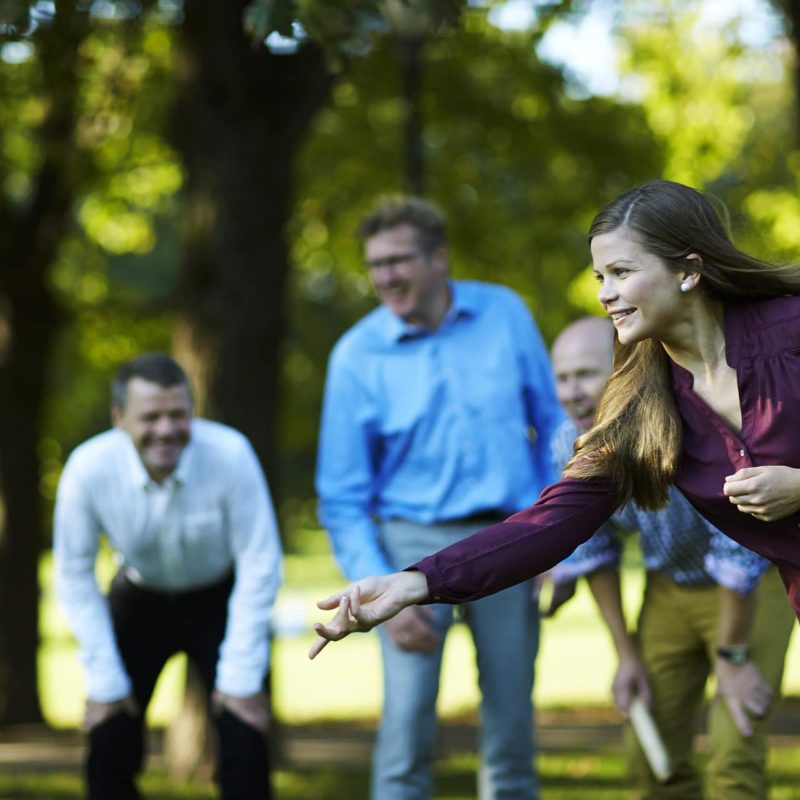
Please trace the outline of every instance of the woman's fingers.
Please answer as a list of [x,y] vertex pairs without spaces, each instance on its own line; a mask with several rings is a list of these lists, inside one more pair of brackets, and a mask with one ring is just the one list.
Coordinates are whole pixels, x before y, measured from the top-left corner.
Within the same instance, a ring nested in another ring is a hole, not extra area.
[[342,592],[338,592],[322,600],[316,602],[317,607],[323,610],[332,610],[338,608],[343,597],[344,596]]
[[361,610],[361,594],[359,586],[357,585],[353,587],[353,589],[349,601],[351,618],[356,622]]
[[322,650],[326,647],[330,640],[320,635],[315,641],[310,648],[308,652],[308,657],[313,660]]
[[[338,641],[353,632],[366,629],[351,611],[351,601],[347,595],[338,596],[338,609],[336,614],[327,626],[317,622],[313,627],[319,637],[310,648],[308,655],[312,659],[331,641]],[[360,598],[357,588],[354,593],[356,604]],[[320,606],[328,600],[318,602]]]

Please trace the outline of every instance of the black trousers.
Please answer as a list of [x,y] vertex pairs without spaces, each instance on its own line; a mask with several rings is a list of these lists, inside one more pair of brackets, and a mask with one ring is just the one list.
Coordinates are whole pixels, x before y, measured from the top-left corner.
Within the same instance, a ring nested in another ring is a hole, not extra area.
[[[142,715],[136,717],[122,712],[95,727],[89,734],[89,749],[86,767],[89,800],[139,800],[135,778],[141,769],[144,755],[144,716],[158,677],[167,661],[173,654],[183,651],[197,666],[209,697],[214,684],[219,648],[224,637],[232,578],[205,589],[174,594],[154,591],[137,586],[121,573],[113,579],[109,599],[116,639]],[[271,797],[269,760],[266,739],[261,733],[228,712],[213,716],[220,742],[216,778],[223,800],[264,800]]]

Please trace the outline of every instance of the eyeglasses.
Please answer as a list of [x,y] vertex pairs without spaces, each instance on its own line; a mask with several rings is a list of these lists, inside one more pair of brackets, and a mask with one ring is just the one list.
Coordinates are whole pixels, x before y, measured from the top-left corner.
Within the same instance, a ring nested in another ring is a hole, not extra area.
[[414,261],[422,255],[419,251],[408,251],[410,252],[396,254],[391,256],[366,261],[366,265],[371,271],[385,267],[396,267]]

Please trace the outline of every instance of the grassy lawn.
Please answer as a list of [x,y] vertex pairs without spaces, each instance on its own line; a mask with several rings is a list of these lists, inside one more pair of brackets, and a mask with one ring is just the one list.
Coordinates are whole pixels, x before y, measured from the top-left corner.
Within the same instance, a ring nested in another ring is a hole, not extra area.
[[[569,755],[547,756],[540,759],[543,800],[619,800],[623,793],[622,766],[618,757],[577,752]],[[276,795],[283,800],[345,800],[368,797],[368,774],[366,769],[342,769],[316,769],[312,771],[280,772],[275,776]],[[83,786],[77,776],[63,774],[7,776],[0,775],[0,797],[5,798],[47,798],[53,800],[79,800]],[[471,800],[475,798],[476,759],[469,756],[458,756],[438,765],[436,771],[436,800]],[[216,796],[210,785],[180,784],[157,775],[148,774],[142,781],[141,788],[146,797],[167,800],[210,800]]]
[[[622,761],[616,753],[575,751],[556,755],[544,754],[538,760],[542,790],[542,800],[619,800],[625,796]],[[366,769],[353,769],[343,766],[337,769],[317,769],[305,771],[279,771],[275,777],[276,795],[283,800],[344,800],[367,797],[368,777]],[[0,775],[0,796],[5,800],[18,799],[79,800],[82,796],[82,784],[77,776],[68,774],[14,775]],[[457,756],[437,765],[435,797],[439,800],[473,800],[477,762],[473,756]],[[772,779],[771,800],[796,800],[800,783],[800,750],[785,749],[772,752],[770,772]],[[158,775],[147,774],[141,784],[144,795],[153,800],[211,800],[215,795],[212,787],[206,784],[181,784]]]

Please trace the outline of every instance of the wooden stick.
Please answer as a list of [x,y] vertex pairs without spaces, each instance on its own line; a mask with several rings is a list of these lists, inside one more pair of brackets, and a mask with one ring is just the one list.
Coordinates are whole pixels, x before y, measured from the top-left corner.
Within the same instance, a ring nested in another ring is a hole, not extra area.
[[654,775],[659,782],[665,782],[671,777],[672,771],[668,754],[658,730],[647,706],[639,697],[635,697],[631,703],[628,712],[629,718],[635,733]]

